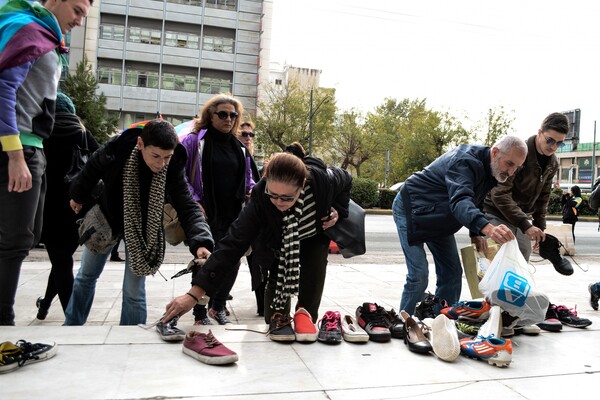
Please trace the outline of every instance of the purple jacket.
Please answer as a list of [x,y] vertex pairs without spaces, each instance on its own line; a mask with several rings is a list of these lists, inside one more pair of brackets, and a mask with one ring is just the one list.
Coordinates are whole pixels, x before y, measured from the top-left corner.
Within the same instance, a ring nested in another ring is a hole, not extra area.
[[[185,169],[189,188],[195,201],[199,202],[205,207],[205,202],[203,186],[202,171],[202,154],[204,138],[207,129],[202,129],[198,134],[190,133],[179,139],[186,150],[188,156]],[[246,184],[246,194],[248,194],[256,184],[252,178],[251,163],[251,156],[240,141],[240,146],[245,156],[246,166],[245,170]],[[192,171],[196,157],[196,153],[200,155],[196,164],[196,169],[193,182],[190,182],[192,175]]]

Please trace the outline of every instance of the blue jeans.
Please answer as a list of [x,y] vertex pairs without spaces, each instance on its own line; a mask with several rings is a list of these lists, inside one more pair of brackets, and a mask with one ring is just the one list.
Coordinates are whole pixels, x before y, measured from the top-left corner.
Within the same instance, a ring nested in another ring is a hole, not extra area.
[[[82,325],[86,322],[92,306],[97,280],[102,272],[112,249],[102,254],[94,254],[84,245],[81,262],[81,266],[74,281],[73,290],[69,303],[65,312],[66,316],[65,325]],[[120,325],[130,325],[145,324],[147,316],[146,304],[145,277],[139,277],[132,272],[129,266],[130,259],[125,245],[125,269],[122,289],[123,293]]]
[[[400,310],[404,310],[410,314],[414,313],[416,304],[421,301],[429,282],[429,271],[427,257],[423,243],[409,246],[407,235],[407,222],[405,209],[399,192],[392,205],[393,216],[407,265],[407,275],[400,303]],[[460,297],[462,282],[462,269],[454,235],[444,236],[425,242],[433,257],[437,275],[435,295],[451,304],[456,303]]]

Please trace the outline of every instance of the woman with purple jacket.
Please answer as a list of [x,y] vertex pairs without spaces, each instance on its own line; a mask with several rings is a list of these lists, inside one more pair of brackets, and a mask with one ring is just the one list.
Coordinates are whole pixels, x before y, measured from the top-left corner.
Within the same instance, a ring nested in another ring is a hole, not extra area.
[[[232,96],[220,94],[210,99],[200,111],[200,116],[196,119],[191,133],[184,137],[181,141],[187,152],[186,174],[191,193],[204,212],[215,242],[215,248],[219,247],[219,241],[223,238],[232,222],[236,220],[246,199],[255,183],[252,179],[251,170],[251,156],[236,136],[243,111],[243,105]],[[228,277],[227,282],[210,298],[208,314],[205,304],[194,306],[195,325],[212,325],[209,315],[222,325],[231,323],[226,314],[226,301],[236,279],[238,268],[232,268],[236,272]]]

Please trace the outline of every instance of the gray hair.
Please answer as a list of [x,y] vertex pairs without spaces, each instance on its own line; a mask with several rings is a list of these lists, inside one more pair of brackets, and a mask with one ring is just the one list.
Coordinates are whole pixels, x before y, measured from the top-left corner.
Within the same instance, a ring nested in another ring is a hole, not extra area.
[[527,146],[526,142],[522,139],[518,137],[511,135],[507,135],[502,137],[495,143],[493,147],[498,148],[503,155],[507,154],[514,148],[521,152],[523,154],[527,154],[528,152]]

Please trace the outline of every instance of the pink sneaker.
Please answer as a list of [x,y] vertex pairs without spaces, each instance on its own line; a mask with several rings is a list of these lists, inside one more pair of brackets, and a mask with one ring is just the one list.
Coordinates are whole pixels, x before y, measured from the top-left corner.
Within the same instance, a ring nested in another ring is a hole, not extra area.
[[208,334],[192,330],[187,333],[183,345],[182,352],[206,364],[216,365],[229,364],[238,361],[238,355],[217,340],[209,329]]

